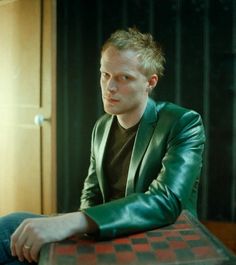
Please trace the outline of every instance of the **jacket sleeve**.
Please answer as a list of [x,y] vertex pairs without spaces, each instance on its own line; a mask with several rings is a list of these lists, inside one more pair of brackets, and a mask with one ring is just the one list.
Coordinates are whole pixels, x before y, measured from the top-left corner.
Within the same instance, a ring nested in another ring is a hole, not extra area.
[[168,136],[166,142],[166,151],[162,161],[162,167],[160,171],[150,184],[145,193],[135,193],[121,199],[85,209],[85,213],[96,222],[99,228],[99,236],[103,238],[110,238],[123,235],[152,229],[173,223],[177,219],[183,208],[185,208],[194,187],[200,174],[202,163],[202,155],[205,137],[202,122],[200,116],[192,111],[186,112],[175,121],[168,132]]

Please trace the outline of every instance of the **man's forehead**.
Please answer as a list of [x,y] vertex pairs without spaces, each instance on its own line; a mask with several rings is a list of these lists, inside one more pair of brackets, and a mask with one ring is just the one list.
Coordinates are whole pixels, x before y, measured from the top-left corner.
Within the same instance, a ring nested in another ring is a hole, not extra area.
[[136,69],[139,64],[138,56],[136,52],[131,50],[124,50],[120,51],[114,48],[109,48],[103,52],[101,58],[101,62],[100,60],[101,67],[110,67],[114,68],[119,67],[123,69],[124,71],[132,69]]
[[107,49],[102,52],[101,57],[105,59],[105,58],[114,57],[128,59],[136,59],[138,58],[138,54],[137,51],[130,49],[120,50],[113,46],[109,46]]
[[115,74],[127,74],[134,75],[137,71],[139,69],[139,65],[136,64],[138,63],[133,63],[129,62],[128,64],[124,62],[117,63],[117,62],[106,60],[101,60],[100,69],[100,71],[105,72],[107,72]]

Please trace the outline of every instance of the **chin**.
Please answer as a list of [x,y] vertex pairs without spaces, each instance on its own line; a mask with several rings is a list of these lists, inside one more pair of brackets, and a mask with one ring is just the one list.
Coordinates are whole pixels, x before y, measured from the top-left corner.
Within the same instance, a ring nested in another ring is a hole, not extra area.
[[120,112],[111,108],[107,107],[104,106],[104,111],[108,114],[112,115],[116,115],[120,113]]
[[115,112],[107,109],[104,109],[104,110],[107,114],[114,115],[119,114]]

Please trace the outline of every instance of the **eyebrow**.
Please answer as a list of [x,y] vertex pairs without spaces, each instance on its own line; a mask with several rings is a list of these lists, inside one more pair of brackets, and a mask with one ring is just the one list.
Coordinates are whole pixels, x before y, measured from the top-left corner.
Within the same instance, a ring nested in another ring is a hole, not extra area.
[[[135,73],[134,75],[132,71],[128,71],[124,70],[125,71],[122,71],[114,73],[114,75],[124,75],[135,76]],[[110,73],[104,69],[100,68],[100,72],[103,72]]]

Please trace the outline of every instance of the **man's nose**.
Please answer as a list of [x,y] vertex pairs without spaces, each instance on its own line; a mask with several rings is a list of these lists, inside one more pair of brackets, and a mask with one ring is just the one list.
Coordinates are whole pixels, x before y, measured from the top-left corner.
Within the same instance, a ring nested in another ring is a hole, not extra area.
[[117,84],[114,79],[111,78],[107,83],[107,87],[106,87],[108,91],[113,92],[117,91]]

